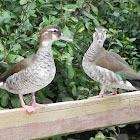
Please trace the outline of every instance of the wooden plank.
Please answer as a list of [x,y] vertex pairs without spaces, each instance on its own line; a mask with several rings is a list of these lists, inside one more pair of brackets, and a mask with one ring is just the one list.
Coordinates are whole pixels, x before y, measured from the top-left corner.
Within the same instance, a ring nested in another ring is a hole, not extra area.
[[133,92],[121,94],[104,98],[88,100],[73,101],[65,102],[50,104],[44,109],[37,108],[36,113],[28,114],[25,110],[21,108],[17,109],[5,110],[0,111],[0,140],[6,139],[7,140],[26,140],[45,137],[50,137],[55,135],[73,133],[89,130],[116,125],[129,123],[140,122],[140,91],[135,91],[137,92]]

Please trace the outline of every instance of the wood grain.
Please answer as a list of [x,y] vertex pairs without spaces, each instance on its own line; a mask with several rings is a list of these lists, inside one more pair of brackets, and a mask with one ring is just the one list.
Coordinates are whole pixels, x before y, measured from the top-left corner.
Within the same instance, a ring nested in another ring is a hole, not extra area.
[[73,101],[65,102],[50,104],[44,109],[36,108],[36,113],[29,114],[22,108],[17,109],[5,110],[0,111],[0,140],[4,139],[9,140],[26,140],[52,136],[62,134],[66,134],[80,132],[105,127],[117,125],[122,124],[140,122],[140,91],[135,91],[137,92],[132,92],[120,94],[119,95],[102,98],[92,99],[93,100],[86,99],[88,100]]

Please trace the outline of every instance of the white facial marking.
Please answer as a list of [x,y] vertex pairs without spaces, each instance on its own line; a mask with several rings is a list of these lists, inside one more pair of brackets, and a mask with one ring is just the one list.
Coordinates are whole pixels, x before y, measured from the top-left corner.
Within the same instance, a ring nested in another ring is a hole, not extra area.
[[4,85],[3,84],[3,82],[0,82],[0,86]]
[[52,34],[52,40],[58,40],[58,37],[56,35]]
[[43,35],[45,35],[49,33],[47,31],[42,34]]
[[51,28],[51,29],[46,30],[49,31],[53,31],[51,32],[57,31],[59,30],[55,28]]

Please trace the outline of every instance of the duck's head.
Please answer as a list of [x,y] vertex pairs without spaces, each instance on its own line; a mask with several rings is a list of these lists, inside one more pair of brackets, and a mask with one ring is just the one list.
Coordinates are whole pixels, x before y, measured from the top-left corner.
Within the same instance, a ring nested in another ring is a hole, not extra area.
[[95,29],[95,31],[93,35],[93,39],[97,41],[99,43],[103,43],[106,39],[106,31],[104,27],[102,26],[97,26]]
[[41,33],[40,38],[40,43],[45,42],[52,42],[56,40],[64,40],[70,42],[74,41],[73,40],[63,35],[63,34],[60,27],[51,25],[46,27],[45,27]]

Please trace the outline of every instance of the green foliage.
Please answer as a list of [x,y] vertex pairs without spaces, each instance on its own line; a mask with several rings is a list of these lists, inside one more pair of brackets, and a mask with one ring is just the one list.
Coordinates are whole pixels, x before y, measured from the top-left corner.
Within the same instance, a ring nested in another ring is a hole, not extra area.
[[[140,71],[140,49],[139,45],[140,39],[140,14],[139,7],[140,3],[139,0],[101,0],[69,0],[65,1],[59,0],[37,0],[33,1],[25,0],[5,0],[0,2],[0,68],[0,72],[2,73],[7,70],[13,65],[23,59],[34,55],[39,46],[38,43],[39,33],[46,25],[57,25],[61,27],[64,34],[68,37],[73,38],[74,42],[70,43],[59,41],[54,42],[52,50],[53,52],[57,69],[56,77],[50,85],[36,93],[38,102],[43,103],[47,103],[63,101],[79,100],[87,98],[89,96],[98,95],[100,88],[100,84],[92,80],[84,73],[81,64],[83,55],[88,48],[92,41],[92,35],[96,26],[103,25],[107,30],[107,39],[105,43],[105,49],[118,53],[130,64],[135,71]],[[14,95],[3,90],[0,90],[0,104],[2,108],[13,108],[21,106],[17,95]],[[30,99],[30,95],[26,95],[24,99],[28,102]],[[94,140],[99,138],[90,138]],[[110,88],[108,88],[108,92],[110,92]],[[101,134],[97,133],[99,137]]]

